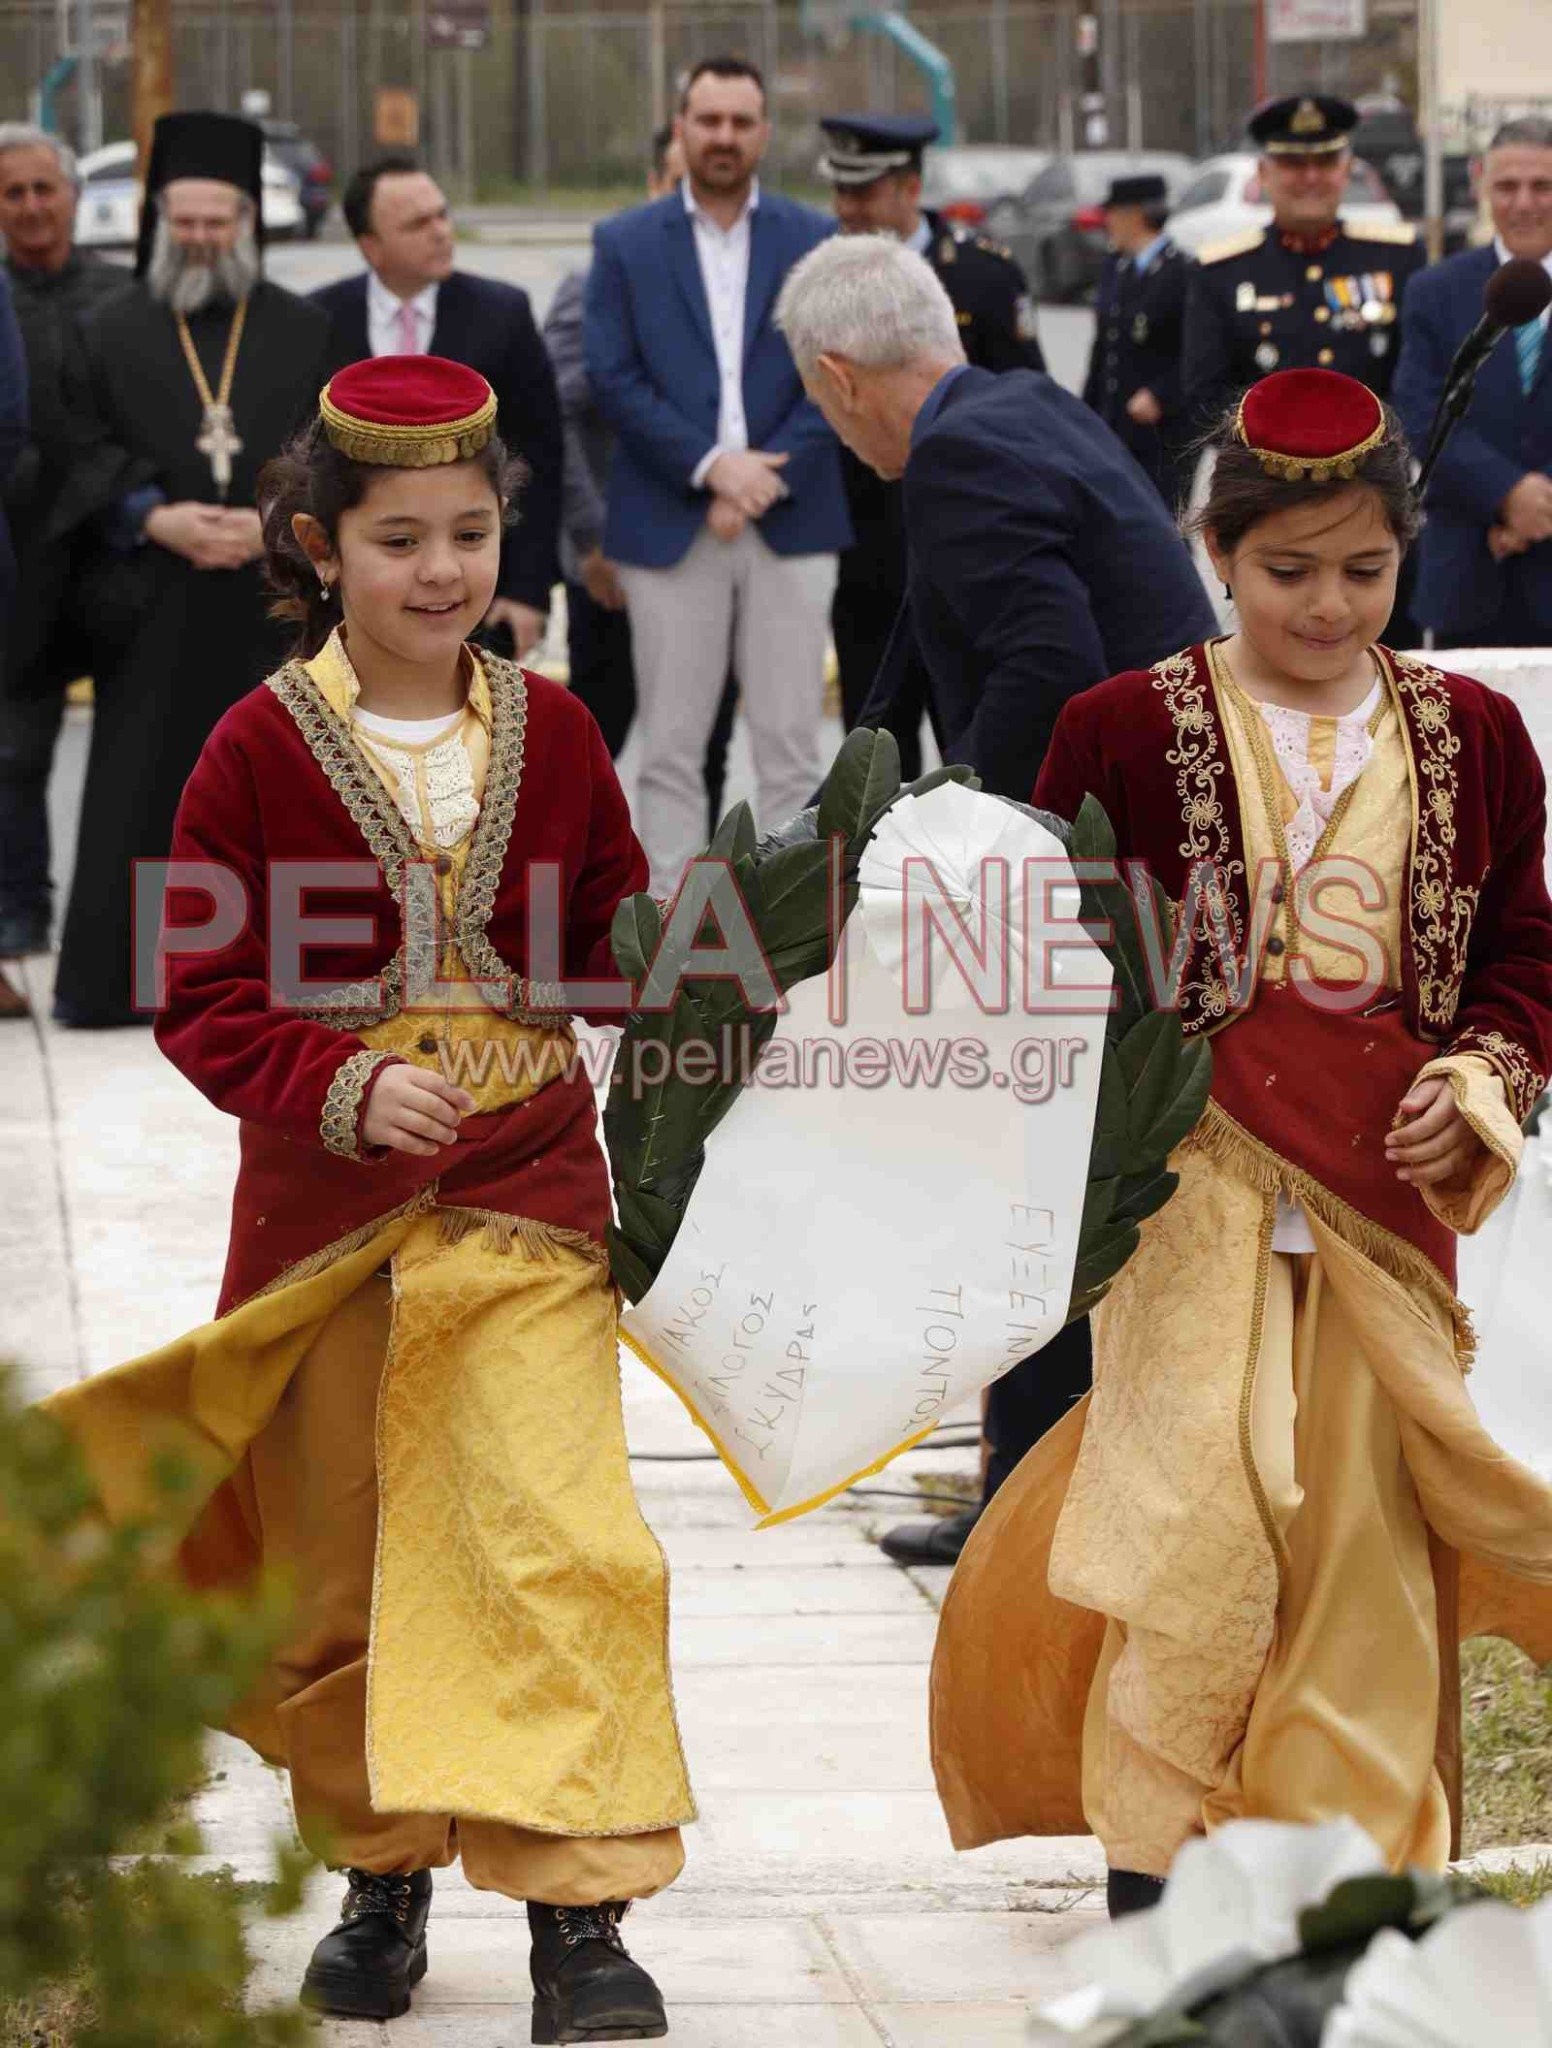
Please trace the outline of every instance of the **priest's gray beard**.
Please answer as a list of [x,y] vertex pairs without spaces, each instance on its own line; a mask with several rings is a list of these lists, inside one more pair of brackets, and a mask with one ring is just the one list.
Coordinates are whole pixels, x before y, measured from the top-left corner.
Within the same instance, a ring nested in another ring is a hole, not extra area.
[[175,241],[164,218],[156,223],[146,282],[151,296],[177,313],[192,315],[214,305],[235,305],[249,294],[260,278],[260,260],[253,228],[247,222],[240,228],[235,248],[212,256],[185,250]]

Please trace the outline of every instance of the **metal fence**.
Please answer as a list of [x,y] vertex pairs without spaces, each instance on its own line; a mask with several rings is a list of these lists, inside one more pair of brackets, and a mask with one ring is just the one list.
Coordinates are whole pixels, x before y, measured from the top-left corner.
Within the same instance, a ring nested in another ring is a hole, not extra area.
[[[670,110],[675,81],[699,56],[731,48],[756,58],[770,81],[776,132],[770,173],[789,184],[811,181],[818,145],[816,115],[839,107],[924,107],[924,85],[897,50],[874,35],[829,39],[806,32],[798,0],[581,0],[492,0],[488,47],[476,56],[428,47],[425,0],[174,0],[176,76],[180,104],[236,108],[245,89],[261,88],[345,170],[372,146],[378,88],[406,87],[419,97],[423,140],[435,168],[459,171],[486,193],[516,185],[614,187],[638,182],[650,129]],[[1091,0],[1102,22],[1113,140],[1121,145],[1201,153],[1233,145],[1255,88],[1255,0]],[[911,8],[910,20],[954,59],[963,137],[1071,148],[1078,124],[1077,0],[946,0]],[[0,0],[0,118],[19,118],[61,47],[61,26],[94,7],[105,52],[98,66],[106,138],[129,133],[128,72],[121,41],[128,0]],[[1414,0],[1371,0],[1370,31],[1360,44],[1280,47],[1269,54],[1271,86],[1364,90],[1412,80]],[[66,130],[79,135],[79,111],[69,90],[60,102]]]

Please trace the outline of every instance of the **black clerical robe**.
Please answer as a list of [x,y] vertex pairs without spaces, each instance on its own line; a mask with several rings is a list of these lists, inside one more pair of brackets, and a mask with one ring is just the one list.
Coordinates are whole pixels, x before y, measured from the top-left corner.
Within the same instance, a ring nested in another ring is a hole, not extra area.
[[[205,740],[221,715],[283,660],[290,634],[268,618],[258,562],[237,570],[201,570],[151,541],[132,542],[109,518],[95,572],[80,591],[113,642],[100,654],[94,679],[96,707],[72,890],[63,932],[55,998],[61,1017],[80,1024],[129,1021],[131,1013],[134,862],[166,858],[178,799]],[[80,353],[83,428],[132,454],[167,502],[219,502],[208,457],[198,449],[203,409],[171,313],[139,285],[83,322]],[[235,430],[243,445],[233,459],[228,505],[252,507],[259,470],[312,414],[326,374],[329,322],[320,309],[266,281],[251,296],[231,393]],[[194,316],[188,324],[210,388],[218,392],[232,313],[225,307]]]

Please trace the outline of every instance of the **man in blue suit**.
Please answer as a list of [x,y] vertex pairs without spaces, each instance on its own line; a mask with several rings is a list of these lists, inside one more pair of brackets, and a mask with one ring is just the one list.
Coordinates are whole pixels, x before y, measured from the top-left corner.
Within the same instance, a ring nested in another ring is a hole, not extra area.
[[770,311],[787,270],[835,227],[828,217],[760,189],[756,173],[770,136],[763,81],[752,63],[735,57],[706,60],[690,74],[675,125],[687,162],[684,185],[597,228],[585,303],[584,352],[593,399],[618,436],[610,477],[604,555],[618,564],[630,614],[642,751],[637,824],[658,893],[671,891],[705,838],[701,765],[732,652],[753,749],[760,823],[775,826],[803,807],[818,777],[824,658],[837,552],[852,540],[836,443],[805,393]]
[[1094,412],[1043,373],[1013,370],[998,376],[966,365],[950,301],[924,259],[888,238],[843,238],[806,258],[784,289],[777,315],[812,396],[846,445],[884,477],[901,476],[908,570],[906,601],[860,725],[885,725],[913,642],[925,664],[948,760],[972,765],[987,789],[1027,802],[1058,712],[1067,698],[1120,670],[1147,666],[1215,632],[1214,613],[1183,541],[1151,480]]
[[498,430],[509,452],[522,458],[529,473],[518,500],[518,520],[505,537],[497,595],[485,620],[488,630],[511,635],[512,650],[521,659],[540,641],[560,569],[558,553],[563,461],[562,422],[555,378],[526,293],[521,288],[455,269],[455,233],[442,190],[412,155],[389,151],[357,169],[346,188],[341,207],[369,269],[312,294],[332,319],[331,371],[369,356],[428,352],[465,364],[485,375],[498,400]]
[[[1415,613],[1441,646],[1552,645],[1552,347],[1545,315],[1503,337],[1479,373],[1473,398],[1432,475],[1419,548]],[[1415,276],[1405,295],[1401,356],[1391,395],[1415,449],[1421,455],[1454,352],[1482,315],[1485,284],[1499,263],[1521,257],[1552,267],[1552,120],[1523,117],[1499,128],[1478,172],[1496,230],[1493,245],[1463,252]]]

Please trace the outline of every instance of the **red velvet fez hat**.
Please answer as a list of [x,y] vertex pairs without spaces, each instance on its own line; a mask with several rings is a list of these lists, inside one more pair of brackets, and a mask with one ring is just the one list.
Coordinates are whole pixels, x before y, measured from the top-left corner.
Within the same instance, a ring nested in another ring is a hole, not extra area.
[[1383,442],[1386,426],[1382,402],[1358,380],[1331,370],[1315,368],[1279,371],[1253,385],[1239,402],[1233,436],[1257,457],[1266,473],[1293,481],[1327,482],[1334,477],[1353,478],[1360,460]]
[[486,378],[464,365],[432,355],[390,355],[356,362],[336,374],[320,394],[319,411],[329,442],[353,460],[380,466],[422,468],[469,459],[487,445],[494,431],[498,403]]

